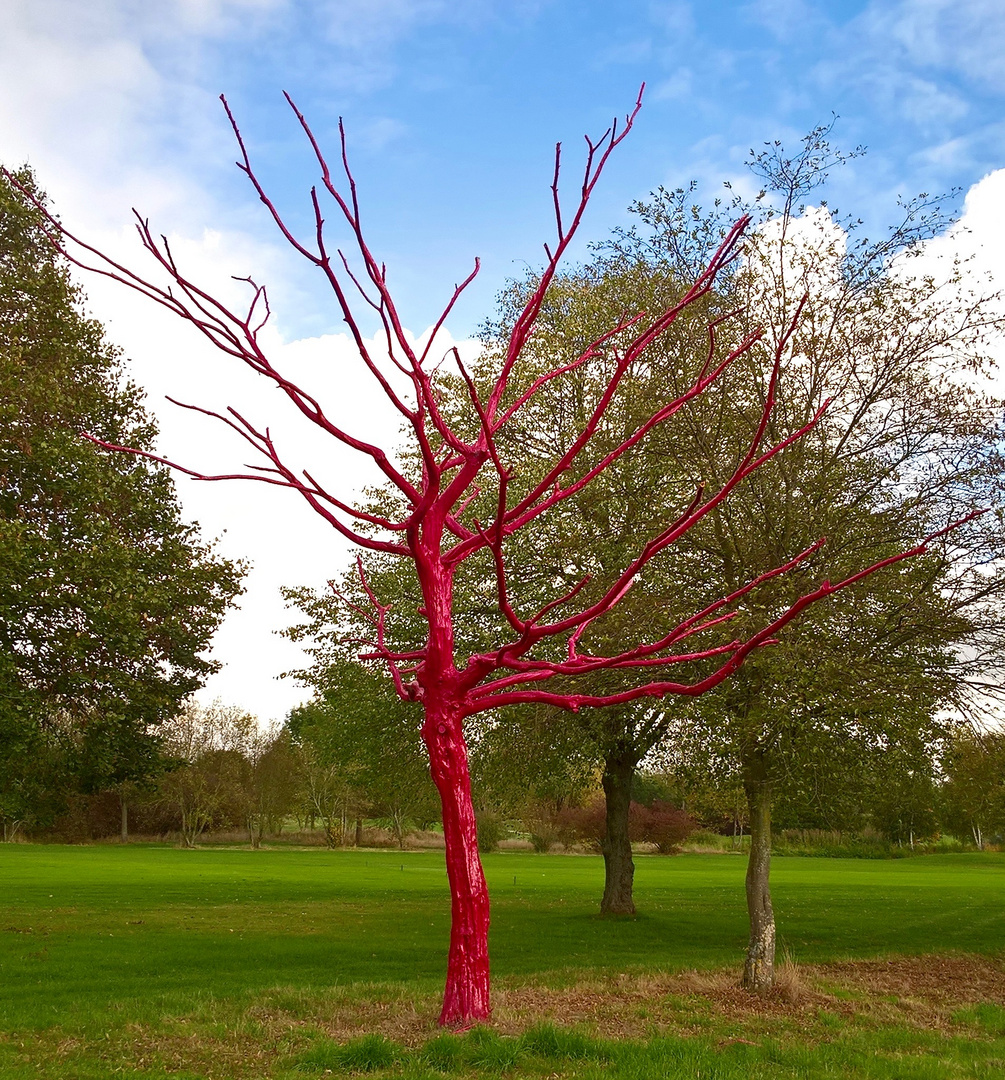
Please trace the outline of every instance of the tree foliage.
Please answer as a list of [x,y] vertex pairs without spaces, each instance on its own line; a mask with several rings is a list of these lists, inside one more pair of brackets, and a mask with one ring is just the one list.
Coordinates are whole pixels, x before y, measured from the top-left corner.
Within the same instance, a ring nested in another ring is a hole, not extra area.
[[[0,743],[3,814],[10,819],[51,817],[60,800],[44,796],[70,784],[89,789],[144,777],[157,767],[156,729],[215,667],[203,654],[227,607],[239,589],[240,567],[214,554],[182,518],[168,471],[138,459],[108,457],[78,435],[83,428],[149,448],[156,433],[137,387],[126,379],[122,361],[98,322],[84,314],[82,294],[43,231],[41,212],[3,176],[0,181]],[[38,200],[44,199],[28,169],[15,177]]]
[[429,776],[429,764],[415,722],[415,705],[401,701],[388,678],[350,657],[343,657],[317,673],[315,699],[292,712],[287,727],[294,742],[301,747],[312,776],[312,803],[326,824],[330,842],[335,840],[335,818],[341,816],[340,839],[344,843],[346,819],[359,817],[387,819],[399,846],[403,844],[405,823],[410,820],[431,821],[437,818],[436,794]]
[[[940,280],[913,269],[924,242],[948,223],[936,204],[924,197],[904,207],[903,221],[876,243],[859,237],[854,221],[838,224],[826,207],[806,207],[805,199],[844,158],[817,128],[790,159],[776,142],[750,162],[768,189],[753,206],[734,200],[707,213],[687,201],[694,190],[659,191],[635,208],[638,225],[618,233],[588,264],[556,278],[538,317],[538,334],[523,355],[531,375],[569,362],[626,312],[662,310],[698,272],[740,212],[754,216],[742,259],[690,315],[713,322],[724,347],[736,346],[758,325],[776,348],[796,322],[767,433],[772,442],[814,425],[741,485],[674,548],[672,559],[652,560],[614,615],[584,634],[586,646],[601,653],[655,619],[732,591],[809,547],[813,557],[744,598],[731,625],[742,637],[796,600],[810,575],[845,579],[862,559],[880,562],[924,535],[997,501],[1001,475],[1001,408],[967,383],[987,370],[988,337],[1002,326],[997,298],[967,283],[962,265],[944,268]],[[940,739],[939,709],[962,706],[1001,678],[1005,576],[995,561],[1002,543],[1001,512],[971,521],[925,554],[813,608],[775,644],[751,656],[736,677],[701,699],[643,704],[551,719],[574,730],[602,757],[609,810],[605,905],[632,911],[627,821],[632,770],[670,738],[678,760],[720,761],[747,788],[747,819],[768,825],[775,791],[791,804],[828,801],[830,814],[863,799],[857,762],[872,762],[871,813],[890,834],[916,835],[934,828],[931,757],[920,750]],[[550,524],[551,574],[572,581],[620,563],[652,516],[671,516],[684,490],[701,481],[713,493],[731,478],[762,416],[771,371],[751,349],[712,388],[682,409],[672,427],[652,432],[645,455],[613,468]],[[626,374],[627,392],[610,407],[592,450],[600,456],[658,402],[680,393],[698,358],[694,330],[682,318]],[[535,399],[509,437],[526,460],[546,462],[576,425],[610,361],[602,355]],[[538,280],[533,273],[503,293],[498,318],[486,327],[486,382],[504,358],[508,331]]]

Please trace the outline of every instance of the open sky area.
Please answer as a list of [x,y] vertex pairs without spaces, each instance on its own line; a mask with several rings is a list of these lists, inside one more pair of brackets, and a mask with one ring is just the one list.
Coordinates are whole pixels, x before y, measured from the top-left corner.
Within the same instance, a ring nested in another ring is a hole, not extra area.
[[[128,224],[134,206],[170,237],[189,275],[231,296],[236,274],[269,284],[275,348],[360,429],[393,441],[395,420],[379,413],[350,364],[336,307],[277,236],[268,216],[234,163],[235,147],[217,96],[226,93],[262,179],[295,229],[310,233],[308,193],[318,169],[281,93],[288,90],[334,156],[338,117],[343,115],[370,244],[385,263],[406,326],[418,337],[433,323],[454,285],[480,256],[482,272],[446,325],[454,341],[472,338],[506,280],[538,264],[552,227],[549,190],[554,143],[563,140],[571,185],[585,133],[598,135],[648,87],[637,127],[617,152],[590,208],[578,253],[630,219],[627,207],[660,185],[676,187],[696,179],[702,199],[713,199],[727,180],[743,193],[756,190],[744,164],[751,149],[776,138],[788,146],[836,113],[833,141],[843,149],[869,148],[835,175],[825,198],[875,233],[895,221],[898,197],[944,192],[963,221],[947,240],[976,255],[972,267],[1005,278],[1005,7],[1000,0],[705,0],[701,3],[581,0],[5,0],[0,6],[0,161],[9,166],[30,162],[68,228],[135,266],[143,263]],[[347,551],[292,493],[179,480],[184,507],[229,553],[252,560],[247,593],[218,636],[216,654],[225,666],[205,692],[278,720],[305,692],[277,674],[298,665],[299,650],[273,633],[289,621],[279,597],[279,585],[322,584],[347,564]],[[165,394],[219,408],[234,404],[284,429],[274,394],[254,386],[187,332],[119,288],[88,278],[89,304],[127,354],[161,422],[163,452],[184,463],[212,469],[242,462],[240,449],[213,427],[163,404]],[[314,470],[320,454],[344,492],[371,479],[289,426],[290,454]]]

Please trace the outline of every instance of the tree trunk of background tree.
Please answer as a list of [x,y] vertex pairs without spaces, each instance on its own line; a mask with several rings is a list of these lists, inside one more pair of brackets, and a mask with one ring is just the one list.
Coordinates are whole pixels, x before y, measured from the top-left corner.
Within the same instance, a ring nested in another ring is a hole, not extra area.
[[744,761],[744,786],[748,802],[751,843],[746,878],[746,895],[750,926],[750,935],[743,976],[743,986],[747,989],[759,993],[767,992],[774,984],[775,927],[769,884],[771,849],[771,787],[763,751],[755,749]]
[[441,798],[446,865],[452,899],[452,918],[445,993],[439,1024],[465,1028],[490,1016],[488,939],[489,921],[489,898],[478,850],[476,821],[472,801],[467,749],[459,714],[438,702],[427,701],[422,735],[429,754],[431,775]]
[[355,820],[355,825],[354,846],[357,848],[361,847],[363,843],[363,822],[361,817],[357,816]]
[[606,819],[606,832],[602,844],[605,867],[605,887],[601,905],[601,914],[634,915],[636,910],[633,899],[634,866],[629,833],[629,818],[632,782],[637,763],[634,754],[622,751],[607,756],[602,782],[605,795]]
[[128,805],[126,797],[120,793],[121,820],[120,833],[120,839],[122,843],[128,843]]

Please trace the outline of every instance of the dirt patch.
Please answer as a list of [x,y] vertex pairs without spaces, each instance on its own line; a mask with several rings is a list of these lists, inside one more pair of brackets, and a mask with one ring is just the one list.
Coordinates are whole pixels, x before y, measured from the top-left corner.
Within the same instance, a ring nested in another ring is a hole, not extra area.
[[1005,961],[970,955],[932,955],[919,957],[898,957],[885,960],[858,961],[832,964],[813,969],[825,977],[831,977],[873,994],[918,998],[956,1008],[981,1001],[1005,1005]]
[[878,1022],[897,1023],[948,1031],[957,1027],[952,1018],[959,1009],[984,1002],[1005,1005],[1005,960],[968,955],[931,955],[919,957],[898,957],[885,960],[861,961],[830,964],[814,969],[818,984],[834,992],[849,991],[858,995],[857,1011],[866,1013]]
[[[857,1021],[872,1027],[893,1024],[952,1030],[954,1011],[979,1002],[1005,1003],[1005,962],[968,955],[931,956],[809,965],[779,964],[777,985],[769,995],[753,995],[741,988],[739,969],[599,977],[564,986],[550,986],[506,980],[495,981],[492,1027],[503,1035],[516,1035],[541,1021],[580,1029],[593,1036],[613,1038],[646,1038],[658,1033],[710,1036],[734,1041],[795,1032],[808,1039],[831,1037],[835,1026]],[[341,1041],[376,1031],[406,1046],[419,1046],[437,1032],[438,997],[374,987],[371,994],[359,988],[306,998],[297,1004],[262,1002],[247,1015],[277,1034],[307,1025]]]

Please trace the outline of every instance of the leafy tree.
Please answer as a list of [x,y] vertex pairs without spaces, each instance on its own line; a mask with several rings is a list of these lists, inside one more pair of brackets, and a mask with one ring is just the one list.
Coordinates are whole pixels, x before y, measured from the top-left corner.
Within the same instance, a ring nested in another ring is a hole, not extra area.
[[172,811],[180,822],[183,845],[193,848],[204,832],[213,825],[247,824],[251,815],[249,792],[253,749],[259,737],[256,719],[238,707],[216,701],[206,708],[190,699],[181,711],[163,725],[162,735],[164,752],[171,766],[158,783],[158,798],[161,804]]
[[[428,760],[414,723],[413,710],[399,698],[389,680],[350,657],[342,657],[310,676],[318,692],[313,702],[292,711],[287,727],[292,739],[304,749],[312,769],[324,771],[315,781],[328,777],[328,786],[318,785],[313,798],[322,821],[333,821],[331,809],[337,806],[342,815],[341,835],[344,843],[348,815],[387,818],[399,846],[403,846],[406,821],[435,817],[435,791],[430,781]],[[326,825],[330,845],[334,839],[331,827]],[[322,801],[326,790],[330,793],[328,802]]]
[[943,777],[940,793],[941,814],[947,827],[961,837],[970,832],[979,850],[983,850],[986,839],[990,835],[999,844],[1005,836],[1005,733],[999,730],[985,730],[960,724],[953,731],[946,744],[941,762]]
[[[793,333],[767,435],[775,443],[797,430],[806,433],[740,486],[676,547],[673,562],[651,562],[613,617],[583,637],[593,652],[668,611],[694,610],[704,596],[726,595],[803,550],[814,552],[798,569],[745,596],[732,624],[740,638],[795,602],[809,573],[846,580],[862,557],[880,562],[994,499],[1000,475],[1000,409],[961,381],[958,372],[981,370],[988,335],[1000,325],[993,298],[966,291],[959,266],[944,283],[910,274],[911,259],[946,220],[923,199],[906,207],[903,223],[878,243],[846,238],[826,210],[805,210],[801,202],[841,160],[819,128],[792,159],[776,144],[751,162],[781,204],[719,207],[709,216],[688,205],[689,192],[660,192],[636,209],[641,224],[620,234],[589,264],[554,281],[538,318],[539,333],[523,355],[531,375],[574,359],[621,311],[665,310],[725,234],[725,216],[748,210],[761,222],[748,238],[744,259],[694,313],[712,322],[725,345],[737,347],[758,323],[776,348]],[[987,515],[954,532],[952,540],[870,582],[868,596],[857,586],[810,612],[779,644],[753,655],[731,682],[691,705],[654,703],[579,714],[573,721],[602,756],[607,809],[605,911],[633,911],[628,815],[632,777],[640,762],[668,737],[734,761],[744,786],[753,841],[748,890],[752,932],[745,982],[764,989],[773,979],[774,925],[768,888],[771,806],[776,789],[804,784],[828,741],[860,741],[889,763],[887,748],[930,736],[936,710],[963,699],[1000,664],[1003,573],[987,571],[1001,544],[1000,517]],[[551,528],[552,574],[571,580],[618,563],[646,521],[672,514],[682,490],[700,480],[714,493],[733,475],[774,388],[752,349],[710,390],[681,410],[674,426],[651,436],[648,456],[611,470]],[[612,444],[655,402],[678,395],[695,367],[694,334],[670,330],[626,376],[628,391],[606,415]],[[553,394],[539,394],[511,438],[530,460],[546,461],[604,376],[604,357],[592,368],[580,367]],[[525,298],[537,287],[533,276],[504,293],[498,321],[487,329],[489,380]],[[821,416],[825,394],[835,399]]]
[[82,294],[45,234],[43,214],[31,200],[45,201],[28,169],[15,174],[20,188],[0,176],[0,771],[6,820],[42,820],[57,807],[68,783],[92,790],[146,777],[160,767],[156,729],[216,666],[202,654],[239,586],[241,570],[200,543],[196,528],[183,522],[168,471],[139,459],[111,458],[78,435],[85,428],[105,438],[150,447],[156,431],[102,326],[82,312]]
[[281,832],[284,820],[294,805],[298,795],[298,770],[295,750],[286,731],[280,731],[271,736],[262,734],[255,739],[249,749],[246,768],[245,814],[252,846],[257,849],[266,834],[277,835]]

